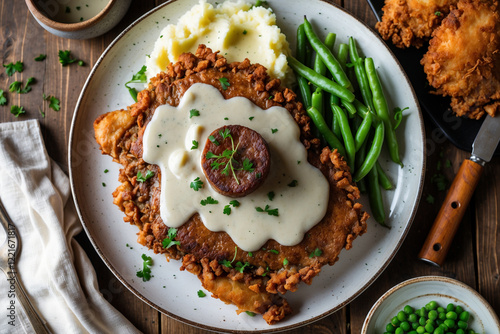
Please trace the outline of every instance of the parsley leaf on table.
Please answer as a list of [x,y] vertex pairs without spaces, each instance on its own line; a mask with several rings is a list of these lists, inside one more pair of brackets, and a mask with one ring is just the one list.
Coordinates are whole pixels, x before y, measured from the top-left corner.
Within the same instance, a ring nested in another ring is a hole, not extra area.
[[46,55],[45,54],[41,54],[33,59],[36,61],[42,61],[46,59]]
[[78,62],[79,60],[72,57],[71,55],[71,51],[69,50],[64,50],[66,51],[60,50],[59,51],[58,55],[59,59],[59,62],[63,65],[61,66],[66,66],[72,63]]
[[44,93],[43,96],[43,98],[44,100],[49,102],[49,108],[53,109],[55,111],[59,111],[60,109],[60,100],[55,97],[50,95],[48,96],[47,97]]
[[137,271],[136,276],[142,278],[143,281],[145,282],[150,280],[151,276],[151,269],[148,267],[151,266],[153,263],[152,258],[143,254],[142,253],[143,264],[143,268],[141,271]]
[[9,77],[13,75],[16,71],[20,73],[24,70],[24,66],[23,62],[19,61],[15,62],[17,63],[2,64],[4,65],[2,66],[6,68],[6,72]]
[[0,89],[0,106],[8,104],[7,103],[7,99],[5,95],[4,96],[4,91]]
[[127,82],[126,82],[124,86],[128,89],[130,94],[134,100],[135,101],[137,102],[137,98],[138,90],[134,88],[129,86],[129,84],[134,83],[146,83],[147,81],[147,77],[145,73],[147,68],[144,64],[139,71],[131,77],[133,78]]
[[15,117],[19,117],[18,116],[25,113],[26,112],[22,106],[11,105],[11,112]]
[[16,81],[12,82],[9,86],[9,91],[11,92],[15,92],[21,94],[25,94],[32,90],[31,86],[35,81],[36,80],[32,77],[29,77],[23,89],[22,86],[22,82],[18,81]]

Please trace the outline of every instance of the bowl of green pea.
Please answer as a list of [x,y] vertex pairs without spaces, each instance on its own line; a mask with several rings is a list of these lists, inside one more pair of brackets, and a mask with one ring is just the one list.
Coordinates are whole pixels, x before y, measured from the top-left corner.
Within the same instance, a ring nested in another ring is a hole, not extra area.
[[446,334],[450,333],[463,334],[500,334],[500,321],[494,310],[479,293],[467,285],[457,280],[439,276],[424,276],[407,280],[392,288],[379,298],[368,313],[363,324],[362,334]]

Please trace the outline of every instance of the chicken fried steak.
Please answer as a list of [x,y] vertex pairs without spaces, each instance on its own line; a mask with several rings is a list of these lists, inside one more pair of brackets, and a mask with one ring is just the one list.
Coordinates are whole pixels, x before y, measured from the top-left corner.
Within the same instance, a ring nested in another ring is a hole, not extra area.
[[[319,140],[311,136],[310,121],[301,103],[296,101],[296,96],[290,89],[281,87],[279,79],[270,79],[262,65],[250,64],[248,58],[241,62],[228,63],[224,57],[200,44],[196,54],[182,54],[177,63],[169,65],[168,70],[152,78],[148,88],[138,93],[138,101],[127,109],[110,112],[99,117],[94,124],[96,139],[103,153],[109,155],[123,166],[118,177],[121,184],[113,193],[114,202],[125,214],[125,221],[139,227],[138,242],[171,259],[182,260],[181,270],[186,270],[198,276],[204,288],[211,292],[213,296],[238,307],[238,313],[248,311],[262,314],[267,323],[272,324],[280,320],[292,311],[283,295],[288,291],[296,291],[300,282],[310,283],[325,264],[334,265],[342,248],[350,249],[355,238],[365,232],[368,214],[362,211],[362,205],[356,202],[360,195],[358,189],[353,183],[347,164],[339,154],[326,148],[321,149]],[[309,162],[320,170],[329,183],[329,202],[325,217],[308,232],[299,244],[285,247],[274,240],[268,240],[262,248],[251,253],[241,250],[225,232],[213,232],[207,229],[197,213],[177,229],[175,239],[179,244],[164,249],[162,243],[168,236],[168,222],[163,222],[160,216],[160,191],[175,191],[175,189],[160,189],[160,169],[143,161],[143,146],[142,139],[147,125],[159,105],[166,104],[177,106],[184,93],[195,83],[204,83],[217,87],[226,100],[239,95],[245,97],[261,108],[267,109],[273,106],[284,106],[293,117],[300,129],[300,139],[306,149]],[[224,90],[218,80],[223,76],[228,79],[230,85]],[[148,172],[151,177],[143,182],[137,180],[138,171],[145,176]]]

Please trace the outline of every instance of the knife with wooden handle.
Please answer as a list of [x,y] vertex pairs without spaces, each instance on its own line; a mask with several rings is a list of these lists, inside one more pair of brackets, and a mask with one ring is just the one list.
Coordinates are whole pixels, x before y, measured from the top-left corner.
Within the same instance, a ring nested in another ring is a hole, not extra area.
[[463,162],[451,186],[424,244],[418,256],[421,259],[432,264],[439,266],[443,264],[454,237],[483,171],[484,165],[491,160],[500,140],[500,115],[493,117],[487,115],[473,143],[471,157]]

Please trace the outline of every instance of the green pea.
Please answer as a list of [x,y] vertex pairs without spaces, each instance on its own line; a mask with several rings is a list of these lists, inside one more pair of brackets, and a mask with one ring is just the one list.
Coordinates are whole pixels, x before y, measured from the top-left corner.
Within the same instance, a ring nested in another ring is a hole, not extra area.
[[429,310],[428,317],[428,318],[433,320],[438,318],[438,312],[435,310],[431,310],[430,312]]
[[406,305],[403,310],[407,315],[410,315],[414,313],[414,311],[413,307],[409,306],[411,305]]
[[403,311],[399,311],[397,315],[397,319],[401,322],[405,321],[407,320],[407,316],[405,312]]
[[394,316],[391,320],[391,323],[395,326],[399,326],[400,322],[400,321],[397,317],[396,315],[395,318]]
[[425,332],[425,328],[423,326],[419,326],[416,330],[417,333],[419,334],[423,334]]
[[424,329],[428,332],[433,332],[435,328],[434,327],[431,323],[427,323],[424,328],[426,328]]
[[438,319],[442,320],[446,320],[446,313],[444,312],[440,312],[438,315]]
[[425,307],[428,311],[433,310],[435,310],[437,307],[437,303],[436,301],[432,301],[428,303]]
[[419,319],[419,323],[421,326],[425,326],[426,322],[427,319],[424,317],[420,317]]
[[398,327],[397,329],[396,327],[395,334],[404,334],[404,330],[400,327]]
[[446,308],[446,309],[448,312],[456,310],[455,309],[455,307],[453,303],[449,303]]
[[407,334],[418,334],[414,329],[413,331],[411,331]]
[[436,309],[438,313],[442,313],[446,311],[443,307],[440,306]]
[[441,328],[439,327],[435,329],[433,333],[434,334],[444,334],[444,330]]
[[456,320],[457,318],[457,313],[456,313],[452,311],[446,313],[446,318],[449,319]]
[[411,329],[411,325],[406,321],[405,321],[401,323],[400,326],[401,329],[407,332],[408,331]]
[[458,330],[457,328],[456,334],[465,334],[465,331],[463,329],[459,328]]
[[462,306],[458,305],[457,304],[455,311],[458,315],[459,314],[463,312],[464,310]]
[[459,328],[464,330],[467,329],[468,325],[469,324],[465,321],[459,320],[457,323],[457,325]]
[[418,318],[416,314],[415,313],[411,313],[413,314],[408,315],[408,321],[412,323],[415,322],[419,321],[418,320]]
[[411,324],[413,330],[415,330],[421,325],[417,322],[415,322]]
[[455,321],[452,319],[446,319],[445,321],[444,319],[444,324],[449,328],[451,329],[452,328],[455,326]]
[[386,326],[386,332],[394,333],[395,331],[395,327],[391,324],[393,323],[388,323]]
[[464,312],[460,313],[459,319],[463,321],[469,321],[470,315],[470,313],[466,311],[462,311]]

